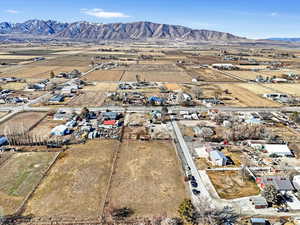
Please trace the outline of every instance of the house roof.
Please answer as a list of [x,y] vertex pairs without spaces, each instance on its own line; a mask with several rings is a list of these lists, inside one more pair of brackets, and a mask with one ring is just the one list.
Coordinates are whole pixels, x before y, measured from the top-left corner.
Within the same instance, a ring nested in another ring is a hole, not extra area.
[[210,154],[211,159],[216,160],[218,160],[227,159],[225,155],[223,155],[225,154],[217,150],[213,150],[215,151],[211,151]]
[[105,112],[101,115],[103,115],[103,117],[116,118],[117,117],[117,113],[115,112]]
[[262,224],[266,223],[266,219],[262,218],[252,218],[250,219],[251,223],[262,223]]
[[64,125],[60,125],[55,127],[54,127],[51,132],[52,134],[57,133],[64,133],[68,128],[68,127]]
[[148,101],[152,101],[161,102],[163,101],[163,99],[155,96],[151,96],[153,97],[149,97]]
[[107,120],[103,122],[103,125],[115,125],[116,124],[116,120]]
[[289,178],[280,176],[266,176],[259,178],[259,183],[261,183],[265,185],[272,185],[279,191],[289,191],[294,190],[294,188]]
[[260,206],[263,205],[268,205],[268,204],[265,198],[263,197],[259,197],[261,196],[257,197],[253,197],[249,199],[254,203],[252,204]]
[[278,154],[283,155],[281,154],[288,155],[292,155],[291,151],[286,144],[265,144],[264,146],[266,150],[269,154]]

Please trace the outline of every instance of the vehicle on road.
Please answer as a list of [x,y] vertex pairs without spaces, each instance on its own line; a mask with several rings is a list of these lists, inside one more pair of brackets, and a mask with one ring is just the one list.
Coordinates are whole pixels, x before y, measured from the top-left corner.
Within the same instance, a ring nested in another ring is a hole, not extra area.
[[201,192],[200,191],[196,189],[192,189],[192,193],[195,195],[199,195]]
[[192,180],[191,183],[192,187],[196,188],[197,186],[198,188],[198,185],[196,181]]

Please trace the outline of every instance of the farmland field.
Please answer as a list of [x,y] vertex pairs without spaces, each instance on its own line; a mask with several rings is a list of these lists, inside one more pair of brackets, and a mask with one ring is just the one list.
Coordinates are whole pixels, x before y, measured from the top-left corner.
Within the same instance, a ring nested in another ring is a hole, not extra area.
[[265,84],[265,86],[271,88],[275,90],[272,92],[277,92],[284,93],[295,96],[300,97],[300,85],[298,84]]
[[134,210],[134,216],[156,216],[164,214],[171,216],[175,216],[179,205],[183,199],[187,197],[184,184],[177,157],[175,151],[170,143],[166,141],[144,142],[130,141],[126,140],[122,145],[118,161],[117,160],[116,171],[113,177],[110,193],[110,207],[128,207]]
[[48,116],[45,118],[40,122],[39,122],[37,126],[32,129],[29,133],[35,136],[37,136],[45,138],[49,138],[51,130],[55,127],[64,123],[64,121],[61,121],[53,120],[52,116]]
[[273,107],[280,106],[280,104],[270,100],[264,98],[258,95],[253,92],[248,90],[245,88],[238,85],[232,84],[220,84],[216,85],[219,86],[223,91],[227,89],[228,89],[231,94],[229,96],[236,98],[239,102],[237,106],[247,107]]
[[152,71],[145,72],[135,71],[134,71],[127,71],[124,75],[122,79],[122,81],[132,81],[130,82],[136,81],[136,75],[139,75],[141,80],[157,82],[191,82],[192,78],[184,72],[175,71],[173,72]]
[[232,74],[241,78],[241,79],[254,80],[255,80],[257,76],[262,75],[264,75],[259,72],[247,71],[228,71],[228,73]]
[[90,73],[85,76],[85,80],[86,79],[89,81],[120,81],[122,76],[124,72],[123,70],[97,70],[95,71]]
[[34,186],[38,183],[42,176],[43,170],[44,172],[54,157],[54,153],[16,153],[7,161],[0,168],[0,204],[4,211],[4,215],[9,215],[14,213],[20,205],[29,192],[33,190]]
[[69,106],[77,106],[81,107],[88,106],[100,106],[104,103],[106,95],[105,96],[105,92],[93,91],[86,91],[75,97],[71,99],[68,103]]
[[88,66],[91,62],[93,55],[75,54],[77,55],[66,55],[58,56],[54,58],[48,60],[36,62],[35,65],[38,66],[50,66],[69,67],[84,67]]
[[28,65],[26,66],[16,68],[18,69],[11,68],[11,70],[8,70],[0,74],[2,78],[3,77],[8,77],[13,76],[19,78],[29,78],[42,79],[49,78],[50,76],[50,72],[52,71],[56,74],[62,72],[70,72],[74,69],[78,69],[79,71],[84,72],[88,70],[88,66],[48,66],[32,65]]
[[114,83],[96,82],[98,83],[94,83],[94,85],[90,85],[85,87],[84,90],[87,91],[98,91],[103,92],[112,91],[116,91],[117,89],[117,85],[118,84]]
[[2,133],[5,133],[5,129],[6,130],[12,129],[11,130],[17,129],[22,132],[23,128],[25,132],[26,131],[34,125],[47,114],[40,112],[24,112],[26,113],[21,113],[14,116],[5,122],[1,124],[0,125],[0,131],[1,129]]
[[98,218],[101,213],[101,209],[104,203],[105,193],[107,189],[108,180],[110,173],[113,154],[118,145],[118,141],[98,141],[94,140],[82,145],[77,145],[66,151],[56,163],[36,191],[28,203],[24,215],[28,215],[32,214],[36,216],[73,216],[77,218]]
[[246,89],[258,95],[268,94],[269,93],[273,93],[273,91],[263,85],[251,83],[241,83],[239,84],[238,85],[238,86]]

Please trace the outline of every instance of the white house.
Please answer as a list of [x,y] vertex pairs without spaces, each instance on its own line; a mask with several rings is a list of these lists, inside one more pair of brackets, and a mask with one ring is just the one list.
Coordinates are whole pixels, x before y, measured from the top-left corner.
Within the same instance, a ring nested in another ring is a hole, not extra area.
[[279,156],[293,156],[292,152],[291,151],[287,145],[288,144],[266,144],[265,143],[264,148],[267,152],[270,155],[275,154]]
[[63,136],[69,134],[69,130],[67,126],[65,125],[61,125],[57,126],[51,130],[51,135],[59,136]]
[[210,159],[214,165],[221,166],[226,166],[228,161],[227,157],[221,152],[217,150],[216,150],[209,152]]

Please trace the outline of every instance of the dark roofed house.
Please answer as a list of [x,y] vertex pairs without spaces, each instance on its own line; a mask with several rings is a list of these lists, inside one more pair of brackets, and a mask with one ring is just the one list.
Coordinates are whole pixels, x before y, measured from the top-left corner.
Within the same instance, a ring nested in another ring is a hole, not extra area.
[[64,100],[64,96],[60,95],[58,95],[51,97],[49,100],[49,102],[56,103],[63,102]]
[[256,180],[257,184],[263,189],[264,187],[268,185],[272,185],[279,191],[293,191],[294,189],[294,188],[289,178],[288,177],[278,176],[265,176],[263,177],[258,177]]
[[118,118],[118,113],[114,112],[104,112],[102,115],[105,120],[117,120]]

